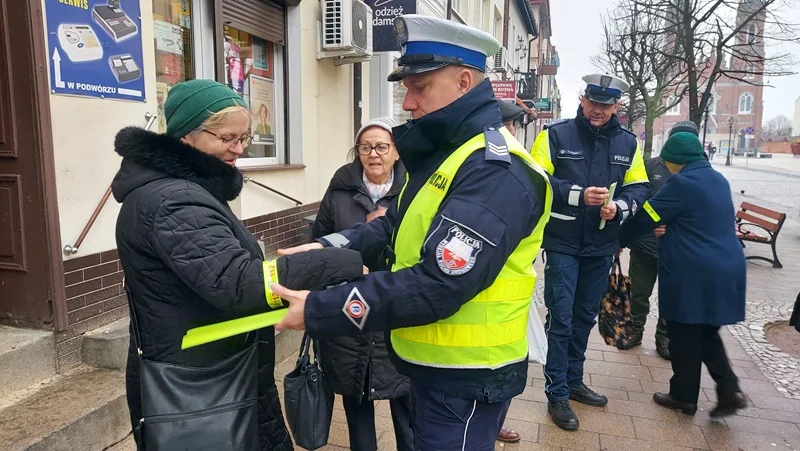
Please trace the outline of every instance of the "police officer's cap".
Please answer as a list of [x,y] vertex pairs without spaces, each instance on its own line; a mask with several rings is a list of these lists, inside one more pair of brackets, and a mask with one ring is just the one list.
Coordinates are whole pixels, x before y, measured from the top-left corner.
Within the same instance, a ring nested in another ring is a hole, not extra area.
[[525,113],[523,109],[516,105],[510,102],[504,101],[499,101],[499,107],[502,117],[502,121],[504,122],[521,120]]
[[591,101],[604,104],[612,105],[618,102],[624,92],[625,92],[631,87],[625,80],[609,74],[591,74],[583,77],[583,80],[587,85],[584,95],[585,98]]
[[485,72],[487,58],[494,55],[500,48],[500,43],[494,37],[487,33],[474,28],[439,18],[413,14],[396,17],[394,23],[396,37],[401,46],[402,55],[398,62],[398,67],[388,77],[388,82],[401,81],[406,76],[437,70],[448,65],[457,65],[475,69]]

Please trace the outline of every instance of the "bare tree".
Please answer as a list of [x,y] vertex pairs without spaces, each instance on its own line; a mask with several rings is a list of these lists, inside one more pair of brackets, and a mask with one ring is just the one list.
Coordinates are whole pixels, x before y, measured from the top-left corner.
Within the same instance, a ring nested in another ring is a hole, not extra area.
[[668,29],[671,23],[656,14],[641,13],[646,10],[655,10],[661,0],[619,0],[615,9],[611,11],[603,18],[604,36],[602,54],[593,61],[597,67],[625,79],[631,86],[627,96],[627,108],[629,119],[629,128],[639,120],[644,119],[645,134],[644,157],[648,159],[652,151],[653,129],[654,120],[679,103],[688,88],[685,74],[675,69],[680,66],[680,57],[666,50],[670,48],[670,34],[656,31]]
[[777,115],[766,122],[763,127],[763,134],[764,138],[787,137],[792,136],[792,121],[784,115]]
[[[652,17],[651,22],[659,25],[648,29],[646,33],[665,37],[665,46],[653,49],[666,58],[676,59],[678,63],[671,68],[683,76],[684,93],[688,94],[689,118],[699,126],[706,108],[713,96],[713,86],[722,77],[748,85],[765,85],[766,78],[791,75],[795,60],[790,52],[783,52],[775,46],[784,43],[795,44],[800,41],[798,26],[785,20],[785,14],[798,6],[797,0],[630,0],[637,8],[627,16],[644,15]],[[768,57],[765,50],[768,46],[773,51]]]

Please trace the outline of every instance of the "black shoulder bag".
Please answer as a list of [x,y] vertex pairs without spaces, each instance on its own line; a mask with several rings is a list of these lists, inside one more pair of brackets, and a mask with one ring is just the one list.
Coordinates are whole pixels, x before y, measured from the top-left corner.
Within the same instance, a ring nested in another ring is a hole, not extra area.
[[191,367],[150,360],[143,355],[141,337],[130,287],[123,281],[128,300],[139,364],[142,416],[134,432],[144,451],[223,450],[237,450],[247,451],[260,449],[257,424],[258,367],[257,340],[243,350],[223,361],[209,367]]
[[[328,385],[318,359],[318,342],[305,333],[302,342],[300,352],[295,369],[285,376],[283,385],[284,389],[284,400],[287,422],[297,445],[308,450],[315,450],[327,444],[331,422],[334,399],[333,391]],[[313,362],[309,353],[313,342],[314,356]]]

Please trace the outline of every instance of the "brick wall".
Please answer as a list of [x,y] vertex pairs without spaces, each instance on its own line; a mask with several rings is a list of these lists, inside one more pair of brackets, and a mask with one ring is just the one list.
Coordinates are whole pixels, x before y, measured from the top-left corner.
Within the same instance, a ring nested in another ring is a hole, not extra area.
[[[110,250],[105,252],[72,259],[64,262],[68,317],[68,330],[56,334],[57,350],[57,368],[60,373],[80,365],[83,334],[129,315],[127,301],[121,286],[123,275],[117,250]],[[315,214],[319,206],[319,202],[244,220],[245,224],[255,237],[264,241],[266,253],[273,256],[278,249],[308,242],[308,224],[305,218]]]
[[244,220],[245,226],[253,233],[256,238],[264,241],[265,251],[266,256],[273,256],[278,249],[305,243],[309,241],[308,228],[308,223],[305,218],[316,214],[319,207],[319,202],[305,205]]
[[127,302],[121,288],[123,275],[116,250],[104,252],[69,260],[64,263],[68,318],[68,330],[56,334],[57,350],[57,368],[60,373],[80,364],[83,334],[90,330],[97,328],[128,315]]

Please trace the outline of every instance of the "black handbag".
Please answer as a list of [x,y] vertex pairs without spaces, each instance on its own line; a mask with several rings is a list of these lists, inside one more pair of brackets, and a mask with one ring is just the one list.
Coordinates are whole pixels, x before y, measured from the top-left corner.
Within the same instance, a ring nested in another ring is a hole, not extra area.
[[[319,346],[317,340],[312,339],[306,332],[303,337],[299,356],[295,369],[285,376],[283,385],[284,389],[284,399],[287,421],[297,446],[310,450],[321,448],[327,444],[331,422],[334,400],[334,394],[324,377],[323,370],[319,364],[318,353]],[[310,353],[310,349],[313,345],[314,351],[313,362]]]
[[135,342],[139,359],[142,417],[133,431],[141,450],[152,451],[243,450],[241,451],[260,450],[257,417],[258,375],[258,340],[254,339],[251,345],[225,360],[209,367],[191,367],[146,359],[142,352],[141,338],[130,288],[123,281],[128,299]]

